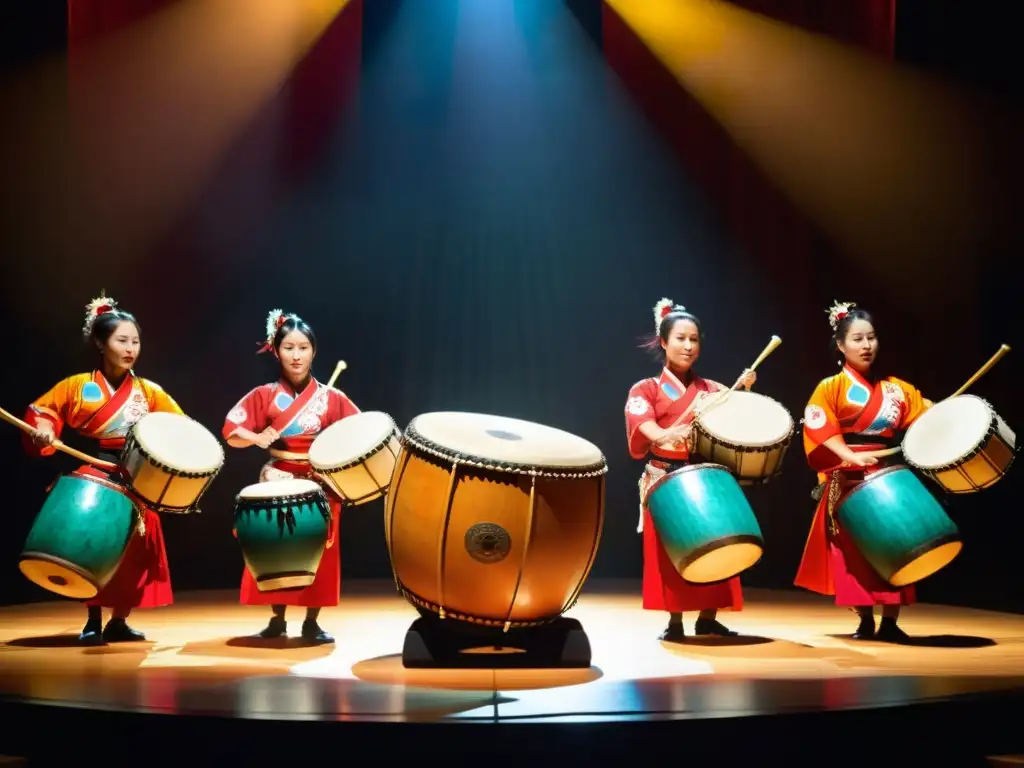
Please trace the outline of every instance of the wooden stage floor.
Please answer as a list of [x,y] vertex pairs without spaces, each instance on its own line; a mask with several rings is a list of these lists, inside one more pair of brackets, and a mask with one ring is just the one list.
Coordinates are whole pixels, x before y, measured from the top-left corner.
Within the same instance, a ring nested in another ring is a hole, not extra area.
[[[851,641],[855,617],[824,598],[796,591],[748,590],[745,610],[720,616],[741,638],[691,639],[682,646],[657,641],[666,617],[640,609],[638,585],[593,581],[569,615],[580,620],[591,641],[594,665],[588,670],[405,670],[400,657],[405,631],[417,615],[388,582],[346,582],[341,606],[323,611],[320,624],[338,638],[335,645],[304,647],[296,640],[264,641],[249,638],[266,623],[268,609],[239,606],[236,591],[181,593],[174,606],[135,614],[130,623],[150,637],[145,643],[86,648],[76,644],[86,611],[75,602],[48,602],[0,609],[0,694],[5,702],[96,710],[270,721],[449,723],[463,722],[586,723],[730,718],[894,707],[1024,690],[1024,616],[935,605],[918,605],[906,610],[900,624],[916,639],[913,646]],[[290,632],[298,634],[303,608],[289,611]]]

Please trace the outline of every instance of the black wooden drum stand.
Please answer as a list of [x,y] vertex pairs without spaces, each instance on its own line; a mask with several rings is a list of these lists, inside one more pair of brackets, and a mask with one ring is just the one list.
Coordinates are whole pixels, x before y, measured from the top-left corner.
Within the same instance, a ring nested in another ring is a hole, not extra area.
[[402,655],[403,667],[410,668],[456,669],[463,668],[506,669],[520,668],[589,668],[591,664],[591,645],[580,623],[575,619],[561,617],[548,624],[534,627],[514,628],[505,633],[499,628],[484,627],[450,619],[441,619],[431,614],[415,620],[406,633]]

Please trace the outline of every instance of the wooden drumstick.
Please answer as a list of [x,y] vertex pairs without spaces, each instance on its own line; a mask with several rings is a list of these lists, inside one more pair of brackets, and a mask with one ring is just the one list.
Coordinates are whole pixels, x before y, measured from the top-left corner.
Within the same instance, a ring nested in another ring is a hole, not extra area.
[[[55,438],[51,444],[56,449],[81,460],[107,470],[118,470],[118,465],[90,456],[67,445]],[[17,427],[32,436],[36,431],[32,426],[14,416],[2,408],[0,408],[0,418]]]
[[[753,372],[782,342],[781,338],[773,334],[770,341],[748,370]],[[741,374],[732,388],[734,390],[738,387],[743,377]]]
[[997,351],[972,377],[947,399],[959,396],[992,368],[998,361],[1010,351],[1010,347],[1004,343]]
[[331,388],[335,383],[342,372],[347,369],[347,364],[344,360],[340,360],[337,364],[332,375],[327,384],[327,388]]

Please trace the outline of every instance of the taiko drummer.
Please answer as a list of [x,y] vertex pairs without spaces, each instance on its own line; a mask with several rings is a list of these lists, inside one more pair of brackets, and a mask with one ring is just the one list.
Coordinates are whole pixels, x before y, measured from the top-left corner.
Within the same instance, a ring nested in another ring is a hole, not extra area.
[[[690,463],[689,441],[696,407],[709,394],[728,388],[719,383],[696,375],[694,368],[701,351],[702,334],[699,318],[667,299],[663,299],[654,306],[655,335],[646,345],[664,362],[661,375],[635,383],[630,390],[625,408],[626,429],[629,451],[634,459],[649,459],[640,481],[640,521],[638,532],[643,532],[643,609],[665,611],[670,614],[668,626],[661,636],[662,641],[680,642],[685,638],[681,614],[685,611],[700,611],[694,630],[697,635],[736,635],[717,620],[717,610],[725,608],[742,609],[742,590],[738,576],[712,585],[696,585],[684,581],[672,563],[655,529],[646,505],[647,493],[657,479]],[[741,382],[748,390],[756,382],[756,372],[744,371]]]
[[[874,364],[880,347],[871,314],[852,303],[836,303],[827,311],[833,332],[832,344],[842,371],[819,382],[806,406],[803,423],[804,446],[809,466],[819,473],[820,497],[795,584],[820,594],[835,595],[836,605],[849,607],[861,617],[853,639],[904,642],[908,637],[897,624],[900,606],[916,602],[914,585],[896,588],[879,577],[837,522],[834,514],[842,499],[867,477],[884,467],[875,453],[898,445],[898,432],[905,430],[932,405],[913,385],[892,376],[877,375]],[[876,631],[873,606],[882,605],[882,621]]]
[[[127,435],[134,424],[149,412],[183,413],[177,403],[157,384],[136,376],[133,370],[141,352],[141,329],[134,316],[118,308],[113,298],[101,296],[88,305],[83,332],[86,340],[97,348],[101,357],[100,369],[64,379],[30,405],[24,419],[36,430],[25,445],[31,452],[46,456],[54,454],[53,443],[68,426],[81,436],[97,442],[96,457],[116,464]],[[144,534],[132,536],[121,562],[113,577],[95,597],[87,601],[88,619],[79,638],[87,644],[146,640],[144,634],[129,627],[126,620],[133,608],[155,608],[173,603],[172,586],[160,518],[153,510],[133,499],[143,516]],[[90,465],[84,465],[75,471],[79,474],[111,480],[122,486],[121,476]],[[112,608],[112,616],[106,626],[102,626],[102,607]]]
[[[267,316],[266,341],[260,352],[272,351],[279,362],[279,380],[254,388],[230,410],[223,427],[223,436],[231,446],[240,448],[254,445],[269,450],[272,459],[261,469],[260,482],[313,477],[308,452],[313,440],[332,423],[361,412],[343,392],[320,383],[312,376],[311,367],[316,354],[316,338],[312,328],[298,316],[275,310]],[[244,570],[240,602],[247,605],[272,605],[272,617],[258,637],[269,639],[287,635],[286,607],[290,605],[307,607],[301,637],[309,643],[331,643],[335,639],[318,625],[318,618],[321,607],[338,605],[340,598],[340,554],[337,539],[342,500],[328,490],[332,520],[327,546],[311,585],[298,590],[261,592],[249,570]]]

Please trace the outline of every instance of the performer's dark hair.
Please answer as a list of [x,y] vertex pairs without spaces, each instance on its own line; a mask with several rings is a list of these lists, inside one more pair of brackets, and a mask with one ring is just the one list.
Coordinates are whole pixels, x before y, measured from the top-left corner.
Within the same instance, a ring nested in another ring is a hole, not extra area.
[[854,321],[863,320],[874,326],[874,322],[872,317],[868,311],[860,308],[855,308],[850,310],[846,315],[839,320],[831,341],[831,349],[834,356],[841,362],[845,362],[845,357],[838,347],[839,342],[843,342],[848,334],[850,327]]
[[641,346],[651,352],[656,359],[664,362],[665,351],[661,345],[662,341],[667,342],[672,331],[677,322],[684,321],[692,322],[696,326],[700,340],[703,341],[703,332],[699,318],[690,312],[683,310],[674,310],[661,319],[658,333],[646,339]]
[[273,347],[275,351],[279,351],[281,345],[286,336],[293,331],[298,331],[308,338],[314,351],[316,350],[317,344],[315,335],[310,325],[300,318],[293,316],[289,316],[281,325],[277,330],[273,339]]
[[114,309],[98,315],[93,321],[89,333],[88,339],[93,343],[105,346],[115,330],[121,322],[128,322],[133,324],[141,336],[141,327],[135,317],[131,313],[118,309]]

